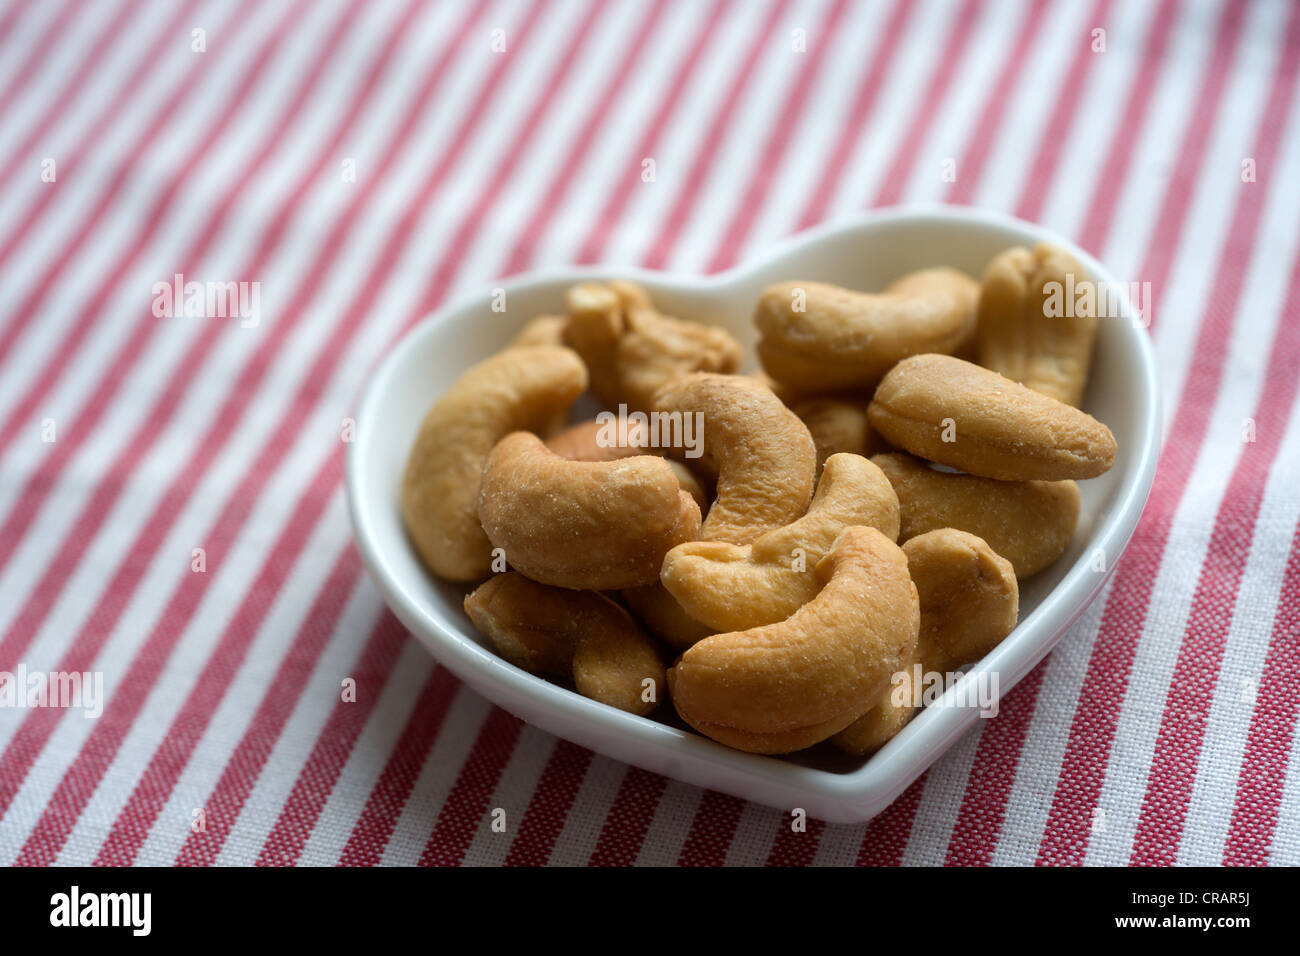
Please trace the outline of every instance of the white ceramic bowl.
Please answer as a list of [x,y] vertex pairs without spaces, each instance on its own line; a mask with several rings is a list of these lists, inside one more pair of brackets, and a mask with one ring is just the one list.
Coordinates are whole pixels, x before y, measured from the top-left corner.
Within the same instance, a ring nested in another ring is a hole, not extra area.
[[[753,366],[752,308],[762,287],[783,280],[818,280],[869,291],[912,269],[949,265],[979,277],[990,258],[1008,246],[1049,240],[1068,248],[1100,282],[1114,280],[1104,267],[1072,243],[1033,224],[967,208],[927,207],[873,213],[808,231],[740,268],[707,278],[610,267],[537,272],[505,283],[507,311],[493,313],[488,289],[439,311],[410,332],[381,364],[364,394],[347,463],[349,505],[359,551],[395,614],[442,663],[476,691],[531,724],[613,758],[688,782],[833,822],[863,821],[883,810],[979,717],[978,709],[958,706],[927,707],[873,758],[848,764],[821,757],[784,759],[741,753],[676,727],[617,711],[512,666],[487,648],[462,611],[464,588],[436,581],[424,570],[404,533],[398,500],[402,471],[419,424],[429,406],[466,368],[497,350],[533,315],[562,311],[563,291],[576,280],[615,277],[637,280],[667,313],[721,324],[740,339]],[[1018,628],[966,675],[995,674],[1003,694],[1042,659],[1098,593],[1134,530],[1151,487],[1158,448],[1157,388],[1151,346],[1126,297],[1119,314],[1102,320],[1085,409],[1112,428],[1119,450],[1114,467],[1103,477],[1082,483],[1082,516],[1071,547],[1053,566],[1023,586]],[[1096,555],[1103,555],[1105,571],[1097,571]]]

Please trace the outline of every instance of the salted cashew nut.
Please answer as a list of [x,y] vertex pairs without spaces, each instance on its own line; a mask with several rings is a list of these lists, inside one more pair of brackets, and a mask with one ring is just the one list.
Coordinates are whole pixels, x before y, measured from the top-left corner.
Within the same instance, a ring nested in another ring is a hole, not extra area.
[[662,388],[655,397],[654,408],[670,414],[702,414],[704,425],[704,448],[699,463],[716,476],[716,495],[698,538],[746,545],[771,528],[784,526],[804,514],[812,495],[817,453],[808,429],[769,389],[756,380],[742,376],[701,373],[675,379]]
[[465,598],[464,607],[475,626],[507,660],[529,672],[571,678],[578,693],[624,711],[646,716],[656,708],[666,685],[664,667],[653,641],[640,629],[626,611],[600,593],[558,588],[535,582],[513,571],[493,576]]
[[1043,242],[1032,251],[1022,246],[1008,249],[992,260],[985,272],[978,308],[977,363],[1025,386],[1072,406],[1079,406],[1087,381],[1098,328],[1096,296],[1073,294],[1073,290],[1090,293],[1096,289],[1080,264],[1065,250]]
[[[575,424],[546,439],[547,448],[562,457],[579,461],[607,461],[653,453],[645,436],[650,430],[635,420],[627,422],[628,442],[621,444],[606,440],[607,424],[595,419]],[[687,465],[672,459],[665,459],[676,476],[682,488],[694,498],[702,513],[707,509],[710,498],[698,476]]]
[[695,372],[735,372],[742,358],[739,343],[722,328],[684,320],[659,313],[642,287],[627,281],[615,281],[605,284],[590,282],[573,285],[566,297],[568,320],[564,340],[583,357],[590,371],[592,392],[611,409],[623,403],[632,411],[649,411],[656,390],[678,375]]
[[571,349],[552,346],[510,348],[471,367],[436,401],[424,418],[408,459],[401,492],[403,518],[408,533],[423,561],[437,576],[456,581],[474,581],[486,576],[491,568],[491,545],[480,524],[477,511],[482,464],[502,436],[517,430],[542,430],[570,407],[587,387],[587,374],[582,362]]
[[1011,563],[996,552],[981,537],[953,528],[942,528],[916,536],[902,545],[909,562],[909,571],[918,590],[922,620],[917,655],[925,671],[949,672],[981,659],[1015,628],[1018,614],[1018,583]]
[[542,583],[573,589],[614,590],[656,582],[664,554],[675,544],[695,538],[700,526],[700,509],[692,497],[682,489],[672,469],[664,459],[645,455],[604,462],[571,461],[554,454],[533,433],[515,432],[497,443],[484,464],[479,499],[479,520],[493,546],[503,550],[507,563],[524,575]]
[[807,514],[788,525],[765,533],[747,546],[718,541],[694,541],[677,545],[665,555],[660,579],[688,616],[719,632],[738,631],[784,620],[817,595],[821,583],[813,571],[847,526],[874,527],[894,542],[900,526],[898,501],[888,479],[878,466],[860,456],[842,453],[829,458]]
[[881,382],[867,411],[872,425],[890,444],[919,456],[979,476],[1004,480],[1046,480],[1085,479],[1105,473],[1115,461],[1116,443],[1110,429],[1085,412],[1008,379],[991,370],[947,355],[927,354],[905,359],[894,367]]
[[705,638],[717,633],[716,629],[710,628],[689,616],[670,592],[660,582],[654,584],[622,591],[622,595],[634,617],[654,636],[679,652],[684,651]]
[[1039,481],[1009,482],[939,471],[902,452],[875,456],[871,459],[888,477],[898,497],[900,510],[900,540],[906,542],[920,534],[943,528],[957,528],[982,538],[996,553],[1010,562],[1018,578],[1025,579],[1052,564],[1068,547],[1079,518],[1081,500],[1078,486],[1072,481],[1050,482]]
[[695,644],[668,673],[670,692],[679,715],[696,730],[731,747],[755,753],[788,753],[808,747],[842,730],[871,708],[907,656],[914,652],[919,628],[918,598],[901,549],[875,528],[853,527],[845,530],[816,572],[826,582],[816,597],[783,622],[715,635]]
[[933,352],[953,353],[968,348],[975,335],[975,312],[980,286],[973,278],[951,268],[932,268],[909,273],[890,283],[882,293],[864,293],[818,282],[786,282],[766,288],[760,296],[754,317],[760,336],[756,350],[765,372],[777,381],[799,392],[820,392],[850,389],[871,390],[894,364],[911,355]]
[[[982,658],[1015,628],[1018,612],[1018,584],[1011,565],[979,537],[951,528],[943,528],[914,537],[903,545],[910,575],[917,588],[920,608],[920,631],[915,657],[922,673],[949,673]],[[848,753],[863,755],[877,750],[907,724],[914,711],[914,670],[910,662],[893,677],[891,686],[872,709],[832,739],[832,743]]]
[[876,704],[850,725],[830,738],[830,743],[846,753],[861,756],[873,753],[895,736],[910,720],[915,712],[913,685],[915,654],[906,658],[901,668],[892,675],[889,686],[884,690]]
[[529,321],[524,327],[510,342],[507,347],[511,348],[541,345],[564,346],[564,332],[569,320],[565,315],[540,315]]
[[795,400],[789,407],[808,427],[817,452],[817,468],[819,475],[829,456],[839,453],[850,453],[866,457],[889,450],[888,446],[875,432],[868,421],[867,410],[869,398],[856,399],[833,396],[820,396]]

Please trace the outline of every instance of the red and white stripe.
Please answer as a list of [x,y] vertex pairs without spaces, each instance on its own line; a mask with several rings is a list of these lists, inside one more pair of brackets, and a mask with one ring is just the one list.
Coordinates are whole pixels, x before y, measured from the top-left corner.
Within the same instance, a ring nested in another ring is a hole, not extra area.
[[[1300,12],[1282,1],[772,0],[753,3],[608,0],[241,4],[239,0],[125,0],[88,7],[9,0],[0,22],[0,452],[0,668],[102,670],[109,704],[96,722],[71,712],[0,710],[0,863],[510,864],[1295,863],[1300,860],[1300,681],[1300,416],[1295,415],[1300,319],[1300,190],[1285,173],[1300,164]],[[914,201],[971,202],[1033,218],[1076,238],[1126,279],[1152,282],[1167,435],[1152,502],[1110,585],[1049,659],[882,815],[868,824],[789,830],[789,815],[632,769],[525,726],[457,683],[387,613],[352,547],[341,497],[341,428],[371,367],[398,335],[449,297],[537,265],[581,261],[707,271],[726,268],[795,230],[865,206]],[[191,278],[261,282],[263,323],[153,318],[149,287],[179,271]],[[338,699],[345,677],[357,680],[357,702]],[[41,182],[43,158],[57,161],[57,183]],[[208,570],[190,572],[191,549],[202,547]],[[207,52],[191,50],[191,30],[206,29]],[[506,810],[506,833],[491,831],[492,809]],[[641,182],[643,159],[656,160],[656,182]],[[1257,162],[1257,182],[1241,182],[1244,159]],[[54,420],[58,441],[41,441],[43,420]]]

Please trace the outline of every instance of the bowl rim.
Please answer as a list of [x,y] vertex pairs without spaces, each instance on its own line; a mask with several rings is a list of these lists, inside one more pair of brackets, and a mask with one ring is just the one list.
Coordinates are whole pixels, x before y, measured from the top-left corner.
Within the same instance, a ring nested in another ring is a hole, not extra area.
[[[737,772],[793,799],[800,794],[815,795],[851,808],[841,820],[861,820],[886,807],[979,716],[974,709],[943,705],[962,690],[960,682],[914,718],[885,748],[853,770],[839,772],[737,751],[702,736],[600,704],[511,665],[431,611],[390,572],[373,532],[373,505],[366,480],[367,427],[403,362],[446,322],[467,309],[482,307],[484,288],[469,291],[417,322],[390,348],[369,377],[355,415],[355,436],[348,448],[345,467],[348,510],[360,556],[393,612],[442,665],[493,702],[517,714],[524,698],[557,710],[555,722],[536,714],[525,719],[558,736],[576,739],[559,725],[590,720],[592,735],[578,743],[601,751],[602,726],[666,757],[693,758],[722,768],[715,789],[740,793],[730,781]],[[1015,631],[966,673],[996,672],[1000,698],[1042,660],[1100,592],[1133,535],[1152,486],[1160,445],[1159,393],[1154,351],[1146,329],[1130,319],[1122,323],[1142,374],[1134,385],[1139,443],[1130,478],[1116,487],[1117,503],[1099,515],[1087,548],[1033,611],[1017,622]],[[1115,283],[1109,269],[1075,243],[1041,226],[996,211],[925,203],[845,215],[794,235],[723,272],[704,276],[606,264],[539,268],[493,284],[507,293],[524,287],[617,277],[688,291],[722,291],[770,268],[809,245],[901,222],[946,225],[955,221],[1021,233],[1030,241],[1049,241],[1071,252],[1097,281]],[[1089,567],[1088,554],[1100,548],[1108,558],[1104,572]],[[1121,283],[1116,285],[1124,317],[1137,314]],[[1068,618],[1052,625],[1046,638],[1039,633],[1064,604],[1070,607]],[[660,759],[650,769],[667,774]],[[507,691],[514,700],[502,700],[496,689]]]

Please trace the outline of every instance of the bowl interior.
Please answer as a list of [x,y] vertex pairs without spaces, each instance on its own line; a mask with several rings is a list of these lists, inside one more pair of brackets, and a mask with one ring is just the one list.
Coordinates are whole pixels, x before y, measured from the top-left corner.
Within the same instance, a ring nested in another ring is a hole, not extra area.
[[[400,618],[460,677],[519,716],[613,756],[752,798],[789,806],[793,795],[811,790],[824,799],[821,816],[830,819],[862,819],[886,805],[977,717],[970,708],[926,708],[871,761],[846,761],[820,748],[793,760],[745,756],[666,724],[615,712],[509,666],[488,650],[460,607],[467,588],[435,581],[426,573],[403,534],[398,495],[406,457],[426,409],[464,369],[499,349],[534,315],[562,311],[564,291],[574,280],[620,276],[641,282],[664,312],[723,326],[739,338],[754,369],[752,306],[763,286],[785,280],[821,281],[871,291],[910,270],[946,264],[978,277],[990,259],[1008,246],[1050,240],[1070,248],[1098,282],[1114,282],[1101,265],[1073,245],[1028,223],[968,211],[938,209],[878,215],[816,230],[732,272],[714,277],[675,276],[632,269],[566,270],[525,277],[505,285],[505,311],[493,311],[492,289],[445,309],[412,331],[380,367],[364,398],[348,463],[349,501],[361,554]],[[1097,592],[1131,534],[1150,485],[1156,442],[1154,373],[1144,331],[1133,323],[1130,302],[1120,293],[1118,314],[1103,316],[1084,409],[1111,427],[1119,448],[1115,466],[1101,478],[1080,483],[1083,513],[1071,547],[1053,566],[1021,585],[1021,621],[1014,633],[971,671],[996,667],[1002,694],[1039,661]],[[584,399],[573,418],[590,417],[597,408]]]

